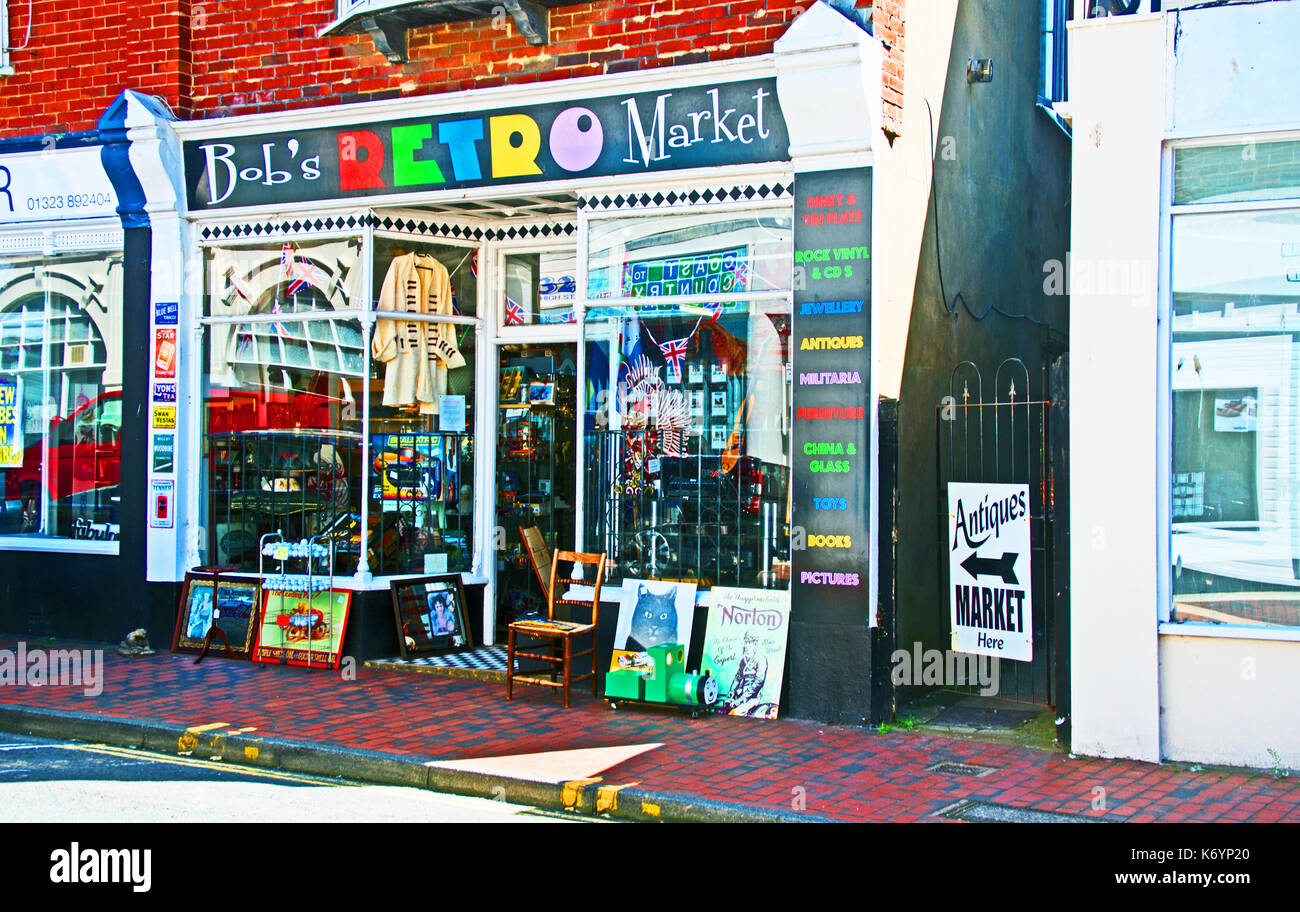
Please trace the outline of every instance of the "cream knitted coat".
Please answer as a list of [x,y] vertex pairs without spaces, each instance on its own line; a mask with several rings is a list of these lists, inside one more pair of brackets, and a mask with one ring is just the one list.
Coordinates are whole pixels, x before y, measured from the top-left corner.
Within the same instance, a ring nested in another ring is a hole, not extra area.
[[[438,396],[445,394],[448,369],[467,365],[457,346],[454,324],[383,318],[381,313],[372,342],[372,357],[386,364],[383,405],[395,407],[418,405],[422,414],[437,414]],[[449,274],[444,266],[432,256],[412,253],[393,258],[383,282],[378,310],[446,316],[452,313],[452,292]]]

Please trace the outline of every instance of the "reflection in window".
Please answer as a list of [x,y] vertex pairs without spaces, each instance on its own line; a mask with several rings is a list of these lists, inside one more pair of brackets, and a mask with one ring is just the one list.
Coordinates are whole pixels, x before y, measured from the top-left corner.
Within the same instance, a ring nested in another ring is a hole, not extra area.
[[749,305],[746,312],[721,314],[717,320],[689,314],[670,316],[627,310],[622,321],[587,328],[586,460],[586,546],[611,554],[614,577],[698,580],[701,584],[780,588],[788,587],[790,374],[789,369],[790,309],[782,302]]
[[4,490],[0,520],[0,534],[116,541],[120,534],[119,508],[121,415],[121,260],[116,257],[69,256],[19,259],[0,262],[0,411],[6,431],[0,459]]
[[1172,458],[1171,479],[1173,621],[1300,626],[1300,499],[1296,468],[1300,445],[1300,211],[1274,211],[1176,216],[1173,234]]

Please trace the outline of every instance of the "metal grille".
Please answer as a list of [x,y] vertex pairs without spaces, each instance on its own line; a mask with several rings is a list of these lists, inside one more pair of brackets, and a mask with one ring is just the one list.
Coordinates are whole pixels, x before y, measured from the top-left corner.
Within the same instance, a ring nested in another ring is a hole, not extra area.
[[773,572],[774,561],[788,561],[787,468],[748,457],[728,459],[723,455],[699,452],[676,458],[642,457],[643,472],[636,482],[629,482],[629,458],[654,451],[653,441],[647,446],[645,430],[588,433],[586,549],[600,548],[610,555],[617,577],[694,580],[701,584],[787,589],[789,576]]
[[[1037,379],[1038,389],[1032,389],[1030,372],[1021,359],[1007,359],[998,367],[991,390],[986,390],[980,369],[971,361],[960,362],[952,372],[949,397],[936,408],[939,526],[943,542],[937,553],[945,631],[951,635],[951,616],[948,606],[951,583],[948,562],[948,482],[967,482],[1028,484],[1030,498],[1033,662],[999,661],[999,697],[1041,705],[1055,706],[1055,639],[1053,527],[1056,512],[1054,467],[1047,439],[1052,401],[1040,397],[1048,379],[1044,370]],[[953,687],[963,693],[976,693],[976,686]]]

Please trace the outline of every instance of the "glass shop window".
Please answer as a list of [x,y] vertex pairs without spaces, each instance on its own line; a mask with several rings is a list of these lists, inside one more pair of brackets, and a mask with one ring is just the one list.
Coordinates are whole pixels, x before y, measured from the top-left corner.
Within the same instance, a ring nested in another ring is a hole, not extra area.
[[5,495],[0,503],[0,535],[89,540],[117,540],[120,536],[120,442],[122,430],[122,261],[120,255],[88,255],[0,259],[0,471]]
[[362,272],[360,238],[210,248],[206,252],[206,342],[204,458],[207,471],[208,561],[257,569],[259,537],[279,530],[290,540],[329,534],[336,545],[335,573],[355,571],[360,547],[362,404],[364,393],[363,331],[355,313],[365,304],[359,288]]
[[587,549],[609,553],[613,576],[696,581],[700,584],[787,589],[789,580],[790,348],[791,308],[784,295],[758,297],[752,293],[788,289],[792,280],[791,215],[785,209],[770,212],[595,220],[590,226],[589,297],[657,298],[652,302],[591,303],[584,331],[586,382],[584,402],[585,540]]
[[1170,621],[1242,625],[1300,625],[1300,387],[1300,209],[1174,215],[1171,271],[1173,298],[1171,377],[1172,413],[1171,569],[1173,600]]
[[574,322],[574,301],[576,297],[576,253],[573,248],[565,250],[507,254],[504,258],[505,299],[500,319],[503,327]]
[[475,317],[477,310],[477,248],[376,238],[373,297],[379,318],[371,341],[370,406],[370,460],[366,480],[370,534],[370,568],[374,574],[468,572],[472,569],[473,539],[474,378],[477,353],[475,325],[440,321],[436,317]]

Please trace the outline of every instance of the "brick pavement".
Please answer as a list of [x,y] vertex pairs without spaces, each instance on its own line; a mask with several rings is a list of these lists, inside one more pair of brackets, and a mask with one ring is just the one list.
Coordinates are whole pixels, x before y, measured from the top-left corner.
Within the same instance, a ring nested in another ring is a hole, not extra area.
[[[195,666],[192,656],[164,654],[127,660],[106,649],[103,694],[89,698],[78,687],[0,687],[0,704],[193,726],[221,722],[233,728],[255,727],[258,735],[375,751],[424,762],[658,742],[662,745],[601,772],[605,784],[638,782],[644,790],[788,811],[800,795],[809,813],[850,821],[943,821],[935,813],[967,800],[1122,821],[1300,821],[1300,780],[1275,780],[1266,772],[1208,770],[1193,772],[1172,765],[1069,757],[1063,753],[917,732],[878,734],[874,730],[782,719],[773,722],[717,716],[696,719],[675,711],[624,707],[616,712],[587,694],[575,694],[573,707],[565,712],[555,692],[521,687],[509,703],[500,684],[433,675],[358,669],[355,681],[342,680],[338,673],[210,658]],[[995,768],[979,778],[930,771],[943,760]],[[1105,788],[1106,810],[1092,808],[1096,786]],[[0,648],[15,648],[14,638],[0,638]]]

